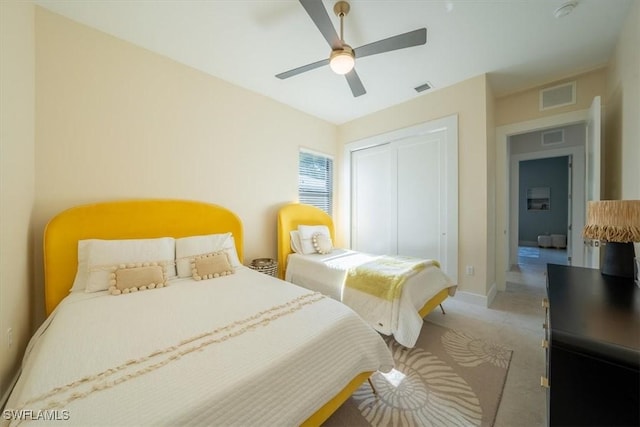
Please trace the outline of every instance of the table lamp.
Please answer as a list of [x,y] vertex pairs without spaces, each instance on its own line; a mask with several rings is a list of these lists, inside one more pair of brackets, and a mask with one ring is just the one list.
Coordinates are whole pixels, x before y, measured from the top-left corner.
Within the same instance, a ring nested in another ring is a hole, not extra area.
[[600,272],[606,275],[631,278],[635,277],[634,242],[640,242],[640,200],[608,200],[604,201],[588,201],[588,208],[587,221],[583,231],[583,236],[587,239],[597,240],[605,242],[603,264]]

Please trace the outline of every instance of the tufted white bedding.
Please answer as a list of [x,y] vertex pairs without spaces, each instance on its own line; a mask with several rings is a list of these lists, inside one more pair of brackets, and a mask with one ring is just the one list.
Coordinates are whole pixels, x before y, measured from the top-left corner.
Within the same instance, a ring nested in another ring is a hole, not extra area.
[[288,256],[285,280],[314,291],[322,293],[348,305],[376,330],[387,335],[393,335],[397,342],[410,348],[414,346],[423,324],[419,311],[427,301],[444,289],[448,289],[450,297],[454,295],[457,288],[439,267],[430,265],[408,278],[404,285],[401,297],[393,301],[394,307],[389,309],[387,302],[368,294],[354,290],[345,291],[345,280],[349,270],[378,258],[378,256],[345,249],[335,249],[329,254],[318,254],[304,255],[293,253]]
[[140,425],[283,426],[298,425],[326,403],[362,371],[391,370],[394,361],[383,340],[350,309],[331,299],[240,266],[234,275],[197,282],[190,279],[176,279],[166,288],[143,291],[128,295],[112,296],[106,293],[70,293],[32,337],[24,358],[21,375],[7,403],[6,410],[16,411],[13,420],[1,419],[0,424],[29,425],[29,421],[19,421],[27,415],[53,414],[65,419],[55,421],[55,425]]

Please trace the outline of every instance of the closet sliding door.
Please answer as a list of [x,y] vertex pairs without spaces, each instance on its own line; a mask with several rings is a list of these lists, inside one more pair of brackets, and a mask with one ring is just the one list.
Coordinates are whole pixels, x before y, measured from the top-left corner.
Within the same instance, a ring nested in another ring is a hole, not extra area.
[[396,223],[394,194],[395,190],[395,171],[393,167],[394,162],[390,157],[392,153],[390,144],[380,145],[352,152],[352,204],[351,208],[352,216],[352,247],[360,251],[375,254],[393,254],[397,253],[396,236]]
[[392,139],[351,151],[351,245],[353,249],[367,253],[401,255],[438,260],[444,271],[453,278],[457,277],[457,130],[441,126],[426,132]]
[[397,254],[446,261],[446,242],[441,237],[441,218],[446,217],[446,205],[444,205],[442,171],[443,162],[442,153],[443,138],[439,133],[420,136],[396,143],[397,160],[396,164],[397,184]]

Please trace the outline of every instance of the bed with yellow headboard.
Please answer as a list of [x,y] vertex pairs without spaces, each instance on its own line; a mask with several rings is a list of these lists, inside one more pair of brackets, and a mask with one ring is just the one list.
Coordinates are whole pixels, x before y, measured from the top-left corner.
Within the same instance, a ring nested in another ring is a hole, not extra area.
[[[56,425],[94,425],[104,423],[115,425],[320,425],[374,370],[389,370],[394,362],[383,340],[360,319],[330,299],[243,266],[243,226],[238,216],[224,207],[196,201],[147,199],[98,203],[71,208],[55,216],[46,227],[44,238],[44,264],[47,319],[34,335],[27,350],[20,376],[5,407],[14,414],[46,410],[48,415],[57,417]],[[174,252],[172,262],[150,262],[137,247],[165,251],[168,245]],[[209,248],[212,242],[220,242],[220,249],[206,254],[178,256],[188,248]],[[112,257],[139,257],[112,265],[95,264],[106,251]],[[165,274],[153,283],[128,283],[132,276],[138,280],[151,270]],[[110,279],[103,289],[89,289],[95,283],[101,284],[103,272]],[[181,276],[179,264],[184,261],[194,276]],[[342,333],[345,328],[356,333],[358,349],[353,346],[354,335]]]
[[457,287],[444,273],[436,262],[408,279],[404,285],[404,291],[397,300],[397,317],[382,323],[382,315],[375,313],[377,309],[370,304],[363,310],[347,301],[345,297],[345,279],[359,266],[376,256],[334,247],[328,254],[308,254],[297,253],[293,250],[292,235],[302,226],[326,226],[331,240],[335,242],[335,231],[332,218],[322,210],[306,204],[292,203],[280,208],[277,215],[278,259],[280,277],[297,285],[321,292],[350,305],[375,329],[384,334],[393,334],[398,342],[407,347],[413,346],[421,328],[422,320],[430,311],[439,306],[443,310],[441,304],[445,299],[455,294]]

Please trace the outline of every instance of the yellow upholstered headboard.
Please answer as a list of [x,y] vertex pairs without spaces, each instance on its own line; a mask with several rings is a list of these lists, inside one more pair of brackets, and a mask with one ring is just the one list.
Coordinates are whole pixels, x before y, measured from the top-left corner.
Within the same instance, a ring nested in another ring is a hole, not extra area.
[[77,271],[77,244],[79,240],[94,238],[99,239],[124,239],[170,237],[178,238],[182,237],[230,232],[233,234],[240,261],[243,261],[243,231],[242,222],[236,214],[223,207],[212,204],[194,201],[155,199],[144,199],[107,202],[78,206],[61,212],[47,224],[44,235],[44,260],[45,302],[46,314],[49,315],[62,299],[67,296],[72,285]]
[[299,225],[326,225],[329,229],[332,241],[335,241],[335,232],[333,222],[330,216],[322,210],[313,206],[297,203],[286,205],[280,209],[277,216],[278,240],[278,265],[279,275],[282,280],[285,276],[286,262],[288,255],[292,252],[290,240],[290,231],[297,230]]

